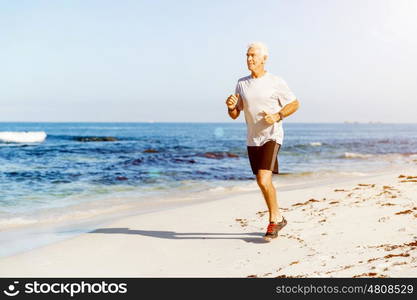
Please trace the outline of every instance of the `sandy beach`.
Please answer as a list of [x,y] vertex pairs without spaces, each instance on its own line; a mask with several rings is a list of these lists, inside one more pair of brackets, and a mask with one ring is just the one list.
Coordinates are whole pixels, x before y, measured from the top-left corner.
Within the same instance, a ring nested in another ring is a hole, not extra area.
[[417,167],[369,177],[360,177],[341,182],[283,191],[277,188],[280,204],[288,223],[276,240],[266,244],[262,239],[267,223],[266,207],[260,191],[242,192],[213,201],[123,218],[85,234],[26,252],[0,259],[0,277],[210,277],[417,277]]

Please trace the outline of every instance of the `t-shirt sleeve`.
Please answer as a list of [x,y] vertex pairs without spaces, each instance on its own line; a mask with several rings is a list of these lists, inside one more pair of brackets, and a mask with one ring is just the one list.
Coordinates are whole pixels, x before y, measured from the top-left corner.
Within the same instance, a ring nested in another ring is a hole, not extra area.
[[244,110],[243,109],[243,104],[242,95],[240,91],[240,87],[239,82],[238,82],[235,89],[235,94],[239,94],[241,96],[238,98],[238,102],[236,108],[240,111]]
[[283,107],[293,101],[296,100],[296,97],[290,89],[287,84],[283,79],[279,79],[277,82],[277,88],[278,104],[282,107]]

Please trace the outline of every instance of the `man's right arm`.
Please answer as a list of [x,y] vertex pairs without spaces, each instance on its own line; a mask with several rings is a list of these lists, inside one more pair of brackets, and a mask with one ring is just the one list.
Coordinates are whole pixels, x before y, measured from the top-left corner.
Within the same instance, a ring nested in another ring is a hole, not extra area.
[[238,94],[231,94],[226,100],[226,104],[228,109],[228,113],[229,115],[232,119],[236,119],[239,115],[240,114],[240,110],[238,108],[239,101],[240,95]]

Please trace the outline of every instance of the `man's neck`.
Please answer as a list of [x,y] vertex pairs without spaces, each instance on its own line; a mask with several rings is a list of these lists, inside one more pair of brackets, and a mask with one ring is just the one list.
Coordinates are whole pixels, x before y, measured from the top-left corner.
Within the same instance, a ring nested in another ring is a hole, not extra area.
[[254,70],[250,73],[253,73],[251,74],[253,78],[258,78],[263,76],[266,72],[266,70],[262,69],[258,69],[260,70]]

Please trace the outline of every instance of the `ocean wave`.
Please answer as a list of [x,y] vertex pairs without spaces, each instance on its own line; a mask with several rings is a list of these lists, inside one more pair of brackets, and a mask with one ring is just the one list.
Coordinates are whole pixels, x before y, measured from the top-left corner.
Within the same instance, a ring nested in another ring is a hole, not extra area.
[[0,220],[0,229],[5,229],[7,228],[21,226],[34,224],[38,222],[37,220],[23,217],[11,217],[13,218],[1,219]]
[[43,142],[46,138],[47,134],[43,131],[37,132],[33,131],[35,132],[0,132],[0,141],[4,142],[15,143],[32,143]]
[[320,142],[310,142],[309,145],[312,146],[322,146],[322,143]]
[[376,155],[370,154],[357,153],[351,152],[346,152],[340,157],[345,158],[359,158],[364,159],[373,157]]
[[327,170],[320,170],[318,171],[308,171],[304,172],[286,173],[280,173],[279,175],[285,177],[281,177],[282,179],[287,178],[289,179],[287,180],[291,180],[294,178],[304,178],[313,177],[322,178],[327,176],[332,177],[339,175],[342,176],[366,176],[370,174],[356,171],[349,172],[345,171]]
[[259,190],[259,188],[257,184],[256,185],[255,180],[252,181],[254,182],[248,183],[244,184],[246,185],[241,185],[233,186],[231,189],[231,191],[236,192],[248,192],[255,191]]
[[283,177],[281,173],[276,180],[276,183],[282,187],[286,187],[289,188],[294,186],[305,185],[310,185],[319,182],[327,181],[334,182],[334,179],[341,180],[352,178],[363,177],[368,176],[372,173],[368,173],[357,171],[339,171],[328,169],[324,169],[311,172],[303,172],[287,173]]
[[363,153],[349,152],[345,152],[344,154],[340,156],[341,158],[352,159],[371,159],[375,158],[387,160],[393,160],[413,158],[417,157],[417,153],[391,153],[375,154]]
[[122,210],[127,210],[133,205],[123,204],[105,207],[92,208],[91,202],[86,204],[79,204],[72,207],[70,206],[64,209],[56,209],[52,208],[44,211],[36,217],[23,216],[19,217],[12,217],[0,219],[0,231],[23,226],[30,226],[42,224],[57,223],[69,221],[87,220],[91,218],[113,213],[116,213]]
[[296,150],[308,151],[313,147],[329,146],[328,145],[328,144],[322,142],[316,141],[312,142],[301,143],[290,145],[283,147],[287,150],[291,150],[298,151]]
[[206,152],[202,154],[197,155],[207,158],[214,159],[232,158],[238,158],[239,156],[239,155],[234,153],[228,152]]
[[[0,147],[17,147],[22,148],[31,146],[27,143],[16,143],[6,142],[2,142],[4,143],[0,143]],[[32,145],[37,145],[35,144],[34,144]]]
[[48,139],[55,140],[75,141],[82,142],[98,142],[106,141],[136,140],[132,138],[121,137],[93,135],[87,135],[89,136],[83,135],[70,135],[50,134],[52,135],[48,135]]
[[118,139],[114,137],[110,136],[77,136],[79,137],[74,137],[74,140],[81,142],[109,142],[118,141]]

